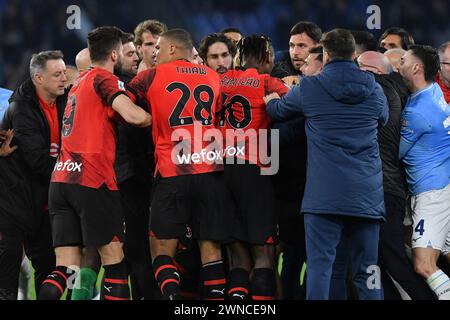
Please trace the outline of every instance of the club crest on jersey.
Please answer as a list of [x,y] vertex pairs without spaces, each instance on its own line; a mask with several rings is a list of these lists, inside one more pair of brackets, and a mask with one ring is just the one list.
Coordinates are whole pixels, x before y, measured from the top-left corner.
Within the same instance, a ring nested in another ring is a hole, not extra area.
[[450,115],[449,118],[448,116],[444,122],[443,121],[444,128],[446,128],[450,127]]
[[124,82],[123,82],[119,80],[118,81],[118,86],[119,90],[126,91],[125,87]]

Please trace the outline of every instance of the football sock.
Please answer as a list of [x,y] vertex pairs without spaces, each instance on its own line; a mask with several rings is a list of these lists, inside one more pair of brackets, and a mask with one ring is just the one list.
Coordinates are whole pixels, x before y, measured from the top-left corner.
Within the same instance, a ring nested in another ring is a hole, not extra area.
[[223,264],[222,260],[218,261],[210,262],[203,265],[200,272],[203,285],[203,299],[208,300],[225,300],[226,281],[224,273]]
[[249,272],[242,268],[235,268],[230,271],[227,278],[228,286],[228,290],[227,292],[229,300],[247,300],[249,295]]
[[193,274],[188,270],[181,265],[174,259],[173,261],[179,272],[180,276],[180,297],[184,300],[198,300],[197,285],[198,280],[195,273]]
[[67,286],[67,281],[70,276],[76,272],[68,267],[62,266],[57,266],[55,270],[51,274],[47,276],[46,280],[43,283],[41,289],[39,293],[38,300],[59,300],[64,293]]
[[164,299],[174,300],[178,298],[180,291],[180,278],[177,267],[175,266],[173,261],[171,257],[166,255],[160,255],[154,258],[153,264],[153,268],[156,280],[157,281]]
[[97,273],[93,269],[85,267],[87,268],[81,268],[77,276],[73,290],[71,300],[91,300],[94,296],[94,288],[96,284],[97,278]]
[[103,265],[105,271],[104,276],[104,281],[103,286],[101,292],[101,300],[130,300],[130,292],[128,282],[128,278],[126,265],[124,259],[120,263],[109,265]]
[[250,288],[251,296],[252,300],[274,300],[275,294],[276,285],[275,274],[274,270],[267,268],[258,268],[253,270],[253,273],[250,282]]
[[427,282],[429,286],[434,292],[437,296],[439,300],[450,300],[450,280],[448,276],[441,270],[439,268],[439,270],[432,274],[427,280]]
[[19,281],[18,296],[17,300],[29,300],[29,285],[32,273],[32,271],[30,265],[30,260],[25,256],[22,261],[22,262],[20,270]]

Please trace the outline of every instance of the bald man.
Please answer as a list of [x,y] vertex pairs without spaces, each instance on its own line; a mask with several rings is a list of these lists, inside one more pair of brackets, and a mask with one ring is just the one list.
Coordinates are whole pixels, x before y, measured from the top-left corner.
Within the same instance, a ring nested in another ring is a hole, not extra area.
[[398,68],[397,60],[400,61],[402,52],[406,52],[402,49],[392,49],[385,52],[384,55],[378,52],[372,51],[367,51],[362,54],[358,59],[358,63],[362,69],[372,72],[379,75],[388,75],[389,80],[391,80],[390,83],[394,88],[397,93],[400,97],[402,106],[402,110],[406,104],[407,99],[409,94],[408,89],[405,84],[402,78],[398,72],[396,68]]
[[67,65],[66,68],[66,73],[67,81],[65,87],[68,88],[75,83],[75,82],[79,75],[79,72],[76,67],[71,65]]
[[91,66],[92,63],[90,57],[89,50],[88,48],[84,48],[76,55],[75,62],[79,73],[81,73],[88,70]]
[[391,49],[386,51],[384,54],[388,59],[392,67],[395,72],[398,72],[402,56],[407,52],[405,50],[400,48],[395,48],[397,49]]
[[388,58],[381,53],[374,51],[366,51],[359,56],[357,60],[359,65],[361,69],[372,72],[376,74],[389,74],[392,70],[392,68],[388,59]]
[[413,300],[420,299],[434,299],[433,295],[425,282],[415,272],[405,253],[403,237],[403,220],[405,215],[406,199],[406,190],[403,183],[404,179],[404,173],[398,160],[398,155],[400,136],[400,123],[402,107],[400,98],[395,88],[395,82],[388,76],[391,66],[388,58],[379,52],[367,51],[358,58],[359,68],[373,73],[376,80],[383,89],[388,101],[389,109],[389,123],[384,127],[379,129],[378,138],[380,149],[380,156],[382,161],[384,188],[384,196],[387,222],[381,226],[380,233],[379,253],[381,258],[380,263],[382,274],[381,279],[384,289],[385,299],[389,300],[401,298],[388,275],[398,282]]

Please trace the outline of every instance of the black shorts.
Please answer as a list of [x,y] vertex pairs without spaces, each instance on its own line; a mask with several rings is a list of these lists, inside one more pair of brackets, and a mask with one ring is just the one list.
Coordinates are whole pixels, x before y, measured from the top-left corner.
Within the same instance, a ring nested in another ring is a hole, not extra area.
[[231,192],[236,208],[236,213],[238,221],[234,223],[234,234],[236,239],[242,241],[257,245],[272,244],[277,241],[277,222],[275,210],[275,195],[270,176],[261,175],[258,165],[246,163],[248,164],[233,164],[225,165],[224,175],[227,186]]
[[96,247],[108,244],[113,241],[118,241],[123,242],[124,236],[124,216],[119,192],[109,190],[104,183],[100,188],[96,189],[74,184],[56,183],[51,183],[49,191],[49,208],[50,220],[52,228],[53,242],[53,247],[70,246],[92,246]]
[[157,239],[178,239],[186,235],[187,226],[191,226],[193,238],[197,240],[210,240],[224,243],[229,241],[234,213],[233,203],[223,181],[223,172],[203,173],[205,174],[187,175],[166,178],[156,177],[154,181],[152,201],[150,213],[150,229]]

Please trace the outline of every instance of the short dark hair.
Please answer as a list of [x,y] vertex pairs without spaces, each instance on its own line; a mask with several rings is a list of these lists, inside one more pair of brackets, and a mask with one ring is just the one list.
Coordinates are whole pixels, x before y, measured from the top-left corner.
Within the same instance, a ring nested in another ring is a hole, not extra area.
[[241,35],[241,36],[243,35],[241,31],[239,31],[241,30],[235,27],[227,27],[220,31],[220,33],[224,33],[223,34],[231,32],[237,33]]
[[314,42],[318,43],[320,40],[322,36],[322,30],[315,23],[307,21],[300,21],[291,28],[290,34],[291,36],[303,33],[306,33]]
[[408,50],[408,47],[415,44],[414,40],[411,34],[406,31],[405,29],[398,27],[393,27],[386,29],[381,36],[379,40],[379,45],[381,48],[381,41],[385,39],[388,35],[398,35],[401,39],[401,43],[402,47],[404,50]]
[[207,54],[210,46],[218,42],[220,42],[224,43],[227,47],[232,57],[234,57],[236,53],[236,49],[232,41],[222,33],[215,33],[208,35],[204,38],[201,41],[198,50],[200,56],[205,62],[206,60]]
[[261,34],[258,35],[254,34],[241,39],[238,44],[237,47],[239,61],[242,63],[244,57],[251,57],[255,59],[257,63],[262,63],[266,62],[269,58],[271,53],[273,54],[272,42],[270,38],[265,36]]
[[353,36],[350,31],[344,29],[336,28],[324,34],[321,43],[323,47],[325,52],[327,52],[332,60],[336,59],[347,60],[351,60],[352,56],[355,51],[355,41]]
[[419,59],[423,63],[424,67],[424,73],[425,81],[429,83],[434,81],[439,70],[440,66],[440,62],[438,52],[435,48],[425,45],[411,45],[407,50],[411,50],[413,55]]
[[194,46],[194,43],[190,33],[183,29],[172,29],[167,31],[160,35],[160,37],[163,37],[171,40],[177,43],[181,48],[186,50],[188,51],[192,51]]
[[318,47],[313,47],[308,50],[310,54],[318,54],[318,57],[317,55],[316,60],[322,62],[323,64],[323,47],[321,46],[316,46]]
[[41,72],[45,69],[47,61],[52,60],[57,60],[65,58],[61,50],[53,50],[51,51],[43,51],[36,54],[33,54],[29,64],[30,77],[33,78],[37,74],[35,73]]
[[372,51],[376,51],[378,46],[377,40],[376,39],[373,34],[367,31],[359,30],[352,30],[351,32],[355,40],[356,47],[357,46],[361,48],[361,52]]
[[108,57],[112,51],[118,48],[122,42],[123,31],[118,28],[114,26],[102,26],[104,27],[99,27],[89,32],[88,37],[88,45],[90,56],[92,63],[104,62]]
[[163,23],[157,20],[145,20],[137,25],[134,31],[134,32],[135,39],[134,40],[136,45],[142,45],[142,34],[145,32],[149,32],[153,34],[154,35],[160,35],[168,30],[166,25]]
[[134,42],[134,35],[130,33],[126,33],[124,32],[122,36],[122,39],[121,40],[123,45],[130,42]]

